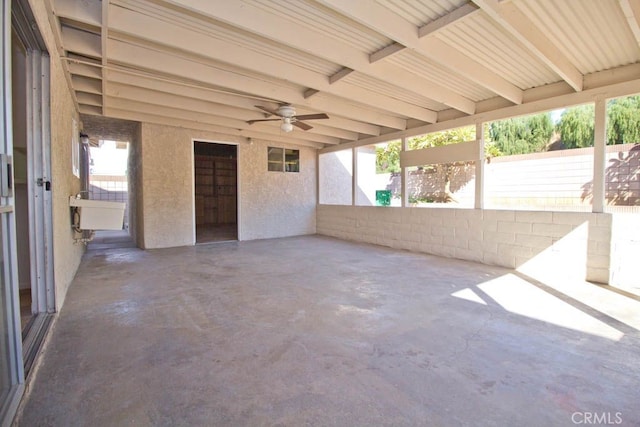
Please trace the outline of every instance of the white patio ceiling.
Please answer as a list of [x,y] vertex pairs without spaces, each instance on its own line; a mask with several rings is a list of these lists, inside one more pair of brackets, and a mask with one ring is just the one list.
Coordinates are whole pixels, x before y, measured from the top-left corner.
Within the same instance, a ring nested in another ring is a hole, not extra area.
[[[586,102],[604,94],[640,92],[640,0],[360,0],[47,0],[58,32],[60,51],[81,113],[186,127],[251,138],[323,147],[352,146],[485,119],[519,114],[565,103]],[[266,117],[255,105],[275,109],[281,103],[291,103],[299,114],[326,112],[330,119],[308,122],[314,129],[282,133],[277,122],[249,124],[245,121]]]

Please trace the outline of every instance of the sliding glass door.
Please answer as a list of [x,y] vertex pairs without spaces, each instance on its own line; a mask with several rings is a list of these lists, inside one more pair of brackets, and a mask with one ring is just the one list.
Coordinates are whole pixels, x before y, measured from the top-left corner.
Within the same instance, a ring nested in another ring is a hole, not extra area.
[[22,361],[18,354],[21,354],[18,319],[17,315],[17,294],[11,266],[11,258],[7,256],[11,246],[8,238],[11,218],[11,212],[6,210],[7,205],[0,207],[3,212],[1,214],[0,239],[3,243],[0,253],[0,307],[2,308],[0,318],[0,424],[4,424],[12,416],[21,393]]
[[19,309],[18,284],[16,248],[15,205],[13,190],[13,172],[12,161],[13,145],[12,141],[11,88],[11,12],[10,0],[2,0],[1,7],[2,30],[0,34],[0,202],[0,425],[10,424],[23,391],[24,375],[22,356]]

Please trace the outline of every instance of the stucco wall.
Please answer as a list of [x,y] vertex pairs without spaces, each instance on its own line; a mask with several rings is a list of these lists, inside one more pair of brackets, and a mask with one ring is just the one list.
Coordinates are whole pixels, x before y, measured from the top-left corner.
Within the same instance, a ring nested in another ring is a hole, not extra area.
[[192,153],[193,149],[189,130],[173,127],[141,123],[141,143],[142,195],[142,205],[144,228],[143,248],[158,248],[190,245],[194,243],[193,232],[193,196]]
[[[250,145],[245,139],[207,132],[154,124],[142,123],[141,128],[141,141],[139,153],[141,157],[138,191],[142,188],[141,201],[138,205],[139,214],[138,233],[142,232],[142,248],[157,248],[190,245],[194,244],[193,140],[238,143],[239,197],[239,231],[241,240],[269,238],[315,233],[316,173],[315,149],[287,146],[255,140]],[[269,145],[300,150],[301,164],[299,173],[267,172],[267,149]]]
[[[282,144],[256,141],[249,145],[244,144],[240,146],[239,168],[240,172],[240,231],[242,240],[247,240],[310,234],[315,234],[316,186],[316,151],[310,148],[286,146]],[[296,173],[267,171],[267,146],[300,149],[300,172]]]
[[520,269],[535,276],[549,274],[609,283],[610,269],[611,214],[574,213],[568,212],[476,210],[472,209],[363,207],[320,205],[317,209],[317,233],[355,241],[378,244],[390,247]]
[[72,174],[71,153],[71,142],[73,133],[72,118],[79,120],[57,51],[43,1],[29,0],[30,5],[50,54],[50,92],[52,117],[50,126],[51,132],[51,166],[54,272],[54,278],[56,289],[56,306],[59,310],[64,301],[68,287],[73,279],[80,262],[84,249],[83,245],[74,244],[74,234],[70,225],[70,212],[68,200],[69,196],[77,194],[80,190],[80,180]]
[[323,204],[333,204],[340,205],[352,203],[352,180],[353,172],[352,149],[333,152],[319,155],[319,166],[320,170],[319,181],[319,201]]

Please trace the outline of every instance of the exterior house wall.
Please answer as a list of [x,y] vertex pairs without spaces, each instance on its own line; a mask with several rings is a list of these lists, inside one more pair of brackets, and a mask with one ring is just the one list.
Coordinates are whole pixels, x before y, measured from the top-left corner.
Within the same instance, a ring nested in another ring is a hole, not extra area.
[[75,108],[59,57],[44,2],[33,0],[29,2],[38,26],[43,37],[50,55],[50,92],[52,119],[50,123],[51,137],[51,163],[52,205],[54,268],[54,278],[56,289],[56,306],[59,310],[64,301],[67,290],[74,277],[84,251],[84,245],[74,244],[74,233],[71,227],[71,221],[68,197],[77,194],[80,190],[80,180],[72,174],[72,166],[71,143],[74,131],[72,123],[72,119],[79,121],[78,113]]
[[175,127],[144,123],[141,126],[140,163],[137,191],[141,190],[139,206],[138,234],[142,230],[141,248],[157,248],[190,245],[194,244],[194,221],[193,140],[238,143],[239,217],[239,236],[241,240],[271,238],[315,233],[316,173],[316,153],[312,148],[284,147],[300,149],[300,173],[267,172],[267,146],[284,146],[255,139],[250,145],[244,138]]
[[319,155],[319,165],[321,172],[319,178],[319,202],[325,204],[334,204],[338,205],[351,204],[353,196],[351,187],[353,172],[352,149],[343,150]]
[[[255,141],[251,145],[243,144],[239,146],[239,173],[240,189],[239,193],[240,211],[240,239],[247,240],[312,234],[316,233],[316,211],[317,191],[316,184],[317,170],[315,149],[304,147],[291,147],[280,144]],[[300,173],[267,171],[267,146],[299,149],[300,153]]]
[[610,275],[610,250],[612,215],[568,212],[487,210],[436,208],[397,208],[319,205],[317,211],[317,230],[319,234],[355,241],[377,244],[385,246],[519,269],[537,274],[541,272],[559,277],[568,277],[608,283]]

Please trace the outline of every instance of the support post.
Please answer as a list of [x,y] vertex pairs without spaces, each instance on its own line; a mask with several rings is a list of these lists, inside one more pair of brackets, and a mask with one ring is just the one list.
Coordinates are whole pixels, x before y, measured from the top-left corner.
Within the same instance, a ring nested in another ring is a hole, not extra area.
[[484,209],[484,204],[485,182],[484,178],[485,160],[485,153],[484,130],[483,122],[476,123],[476,138],[478,145],[478,156],[475,165],[475,192],[474,205],[475,209]]
[[[409,177],[408,168],[405,167],[401,167],[401,207],[409,207],[409,197],[407,189],[408,189],[408,181]],[[408,144],[408,140],[405,136],[401,140],[401,152],[408,151],[409,147]]]
[[357,205],[356,201],[358,185],[357,173],[358,159],[358,147],[353,147],[352,150],[352,207]]
[[595,103],[594,141],[594,167],[593,171],[592,204],[592,212],[597,213],[604,212],[605,188],[606,147],[606,99],[597,99]]

